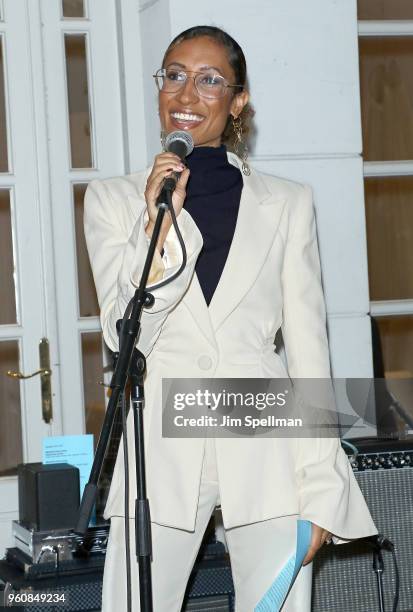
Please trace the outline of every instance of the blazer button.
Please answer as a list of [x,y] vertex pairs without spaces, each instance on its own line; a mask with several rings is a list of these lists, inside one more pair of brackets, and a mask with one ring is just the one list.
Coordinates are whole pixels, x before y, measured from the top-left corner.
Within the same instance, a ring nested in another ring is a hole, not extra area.
[[211,369],[213,363],[211,358],[207,355],[201,355],[198,359],[198,364],[201,370],[207,370]]

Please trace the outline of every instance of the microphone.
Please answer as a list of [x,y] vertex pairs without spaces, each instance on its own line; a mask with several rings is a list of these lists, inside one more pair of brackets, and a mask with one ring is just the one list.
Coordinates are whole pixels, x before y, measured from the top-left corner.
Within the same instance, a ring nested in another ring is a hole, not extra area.
[[394,551],[395,546],[390,540],[381,534],[370,536],[364,538],[360,538],[359,541],[365,543],[370,546],[377,551],[383,549],[389,551]]
[[[173,131],[166,136],[165,143],[165,150],[179,156],[182,161],[193,151],[194,145],[193,139],[190,133],[183,131]],[[181,173],[177,172],[173,172],[172,176],[168,177],[165,179],[163,188],[168,191],[172,192],[175,188]]]

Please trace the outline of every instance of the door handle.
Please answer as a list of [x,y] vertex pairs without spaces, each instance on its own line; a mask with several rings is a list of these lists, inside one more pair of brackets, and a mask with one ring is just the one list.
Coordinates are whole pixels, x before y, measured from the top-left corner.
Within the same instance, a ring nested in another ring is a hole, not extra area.
[[51,371],[44,368],[42,368],[32,373],[27,375],[21,372],[11,371],[7,371],[7,376],[18,379],[28,379],[40,374],[41,375],[46,376],[50,376],[52,372]]
[[45,423],[50,423],[53,416],[52,396],[51,379],[52,371],[50,367],[50,356],[49,343],[47,338],[42,338],[39,344],[39,355],[40,369],[30,374],[25,374],[21,372],[11,371],[7,371],[7,376],[16,379],[23,380],[31,378],[40,374],[41,382],[42,414]]

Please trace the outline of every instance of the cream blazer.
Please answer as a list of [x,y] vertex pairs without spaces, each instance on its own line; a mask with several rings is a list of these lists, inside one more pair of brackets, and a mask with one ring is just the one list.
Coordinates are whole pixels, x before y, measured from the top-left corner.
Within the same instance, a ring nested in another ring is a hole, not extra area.
[[[194,530],[205,438],[181,439],[163,438],[161,434],[161,377],[257,377],[330,378],[329,351],[312,194],[310,186],[253,171],[245,177],[235,233],[224,271],[208,308],[194,269],[203,241],[196,224],[184,208],[178,216],[178,224],[185,240],[188,257],[184,272],[170,284],[154,291],[155,305],[144,312],[138,347],[147,356],[146,403],[144,413],[147,486],[152,522],[187,530]],[[285,515],[297,514],[332,532],[335,542],[372,535],[377,531],[339,439],[216,438],[216,449],[221,503],[224,526],[228,528]],[[149,169],[127,176],[91,182],[85,196],[85,234],[101,311],[101,322],[106,343],[114,352],[118,347],[116,321],[122,317],[139,281],[148,246],[145,228],[148,219],[144,195]],[[123,458],[121,447],[117,458],[104,517],[123,515]],[[165,243],[168,263],[163,277],[171,276],[180,265],[180,249],[173,226]],[[130,511],[133,517],[136,487],[131,413],[128,427],[131,498]],[[274,346],[275,334],[281,326],[288,364],[288,373]],[[235,154],[228,153],[229,162],[241,169],[241,162]],[[163,265],[158,253],[154,267]]]

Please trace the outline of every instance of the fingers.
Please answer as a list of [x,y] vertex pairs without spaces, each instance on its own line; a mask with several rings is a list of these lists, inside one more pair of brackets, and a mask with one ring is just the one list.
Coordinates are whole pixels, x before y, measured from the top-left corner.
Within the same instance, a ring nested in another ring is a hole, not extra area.
[[305,557],[303,561],[303,567],[309,563],[314,559],[315,555],[319,549],[323,546],[325,542],[331,538],[331,533],[328,531],[313,523],[312,526],[312,536],[310,546]]
[[174,161],[166,160],[161,162],[155,167],[153,169],[148,179],[148,183],[165,175],[165,173],[174,171],[178,172],[182,172],[186,166],[180,162],[178,163]]
[[329,531],[325,530],[322,531],[324,532],[323,534],[322,545],[328,543],[326,544],[331,543],[332,539],[332,535]]
[[184,198],[185,196],[185,192],[187,183],[189,178],[190,172],[188,168],[185,168],[182,172],[176,185],[175,192],[177,192],[180,196]]
[[169,152],[164,152],[155,156],[154,161],[153,168],[154,168],[159,164],[167,161],[170,163],[175,163],[177,164],[182,163],[181,158],[177,155],[173,153]]
[[164,179],[168,176],[170,176],[172,172],[182,172],[184,169],[184,165],[182,164],[171,163],[170,161],[166,161],[159,164],[156,168],[154,167],[149,177],[148,178],[145,192],[145,196],[158,195]]
[[182,172],[185,167],[177,155],[170,153],[163,153],[156,156],[155,159],[152,170],[148,178],[145,191],[145,198],[148,205],[153,205],[162,187],[163,180],[173,172]]
[[[186,195],[186,187],[190,172],[181,161],[179,157],[171,153],[163,153],[156,156],[152,170],[147,180],[145,192],[145,197],[149,219],[149,222],[145,230],[149,237],[152,233],[154,224],[155,224],[158,212],[156,204],[165,179],[172,174],[172,172],[180,173],[176,186],[172,196],[172,202],[176,216],[179,215],[184,203]],[[163,243],[172,223],[172,217],[168,214],[163,219],[158,246],[162,247]]]
[[169,169],[177,171],[182,171],[185,167],[181,160],[177,155],[170,153],[163,153],[156,156],[150,176],[148,178],[148,182],[157,176],[158,176]]
[[182,173],[178,180],[174,191],[172,195],[172,202],[176,217],[178,216],[184,204],[186,196],[186,187],[190,173],[189,169],[187,167]]
[[189,168],[185,167],[184,166],[184,170],[182,172],[178,181],[177,186],[185,188],[190,174],[190,172]]
[[304,566],[311,562],[321,545],[321,541],[319,532],[314,529],[314,525],[313,523],[312,536],[310,546],[305,557],[303,561],[303,566]]

